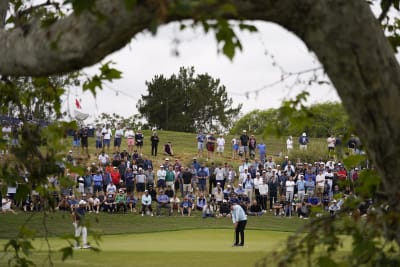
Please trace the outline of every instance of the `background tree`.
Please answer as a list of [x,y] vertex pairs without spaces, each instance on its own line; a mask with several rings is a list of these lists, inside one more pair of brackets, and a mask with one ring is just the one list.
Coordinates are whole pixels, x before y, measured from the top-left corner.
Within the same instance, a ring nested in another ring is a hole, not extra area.
[[[317,138],[326,138],[329,134],[340,135],[344,135],[352,129],[347,115],[341,103],[325,102],[327,103],[319,103],[307,107],[307,114],[309,118],[305,119],[297,116],[301,115],[300,111],[291,109],[296,116],[297,117],[288,116],[283,107],[275,109],[273,108],[266,110],[255,110],[248,113],[243,116],[236,122],[231,130],[231,133],[240,133],[242,129],[247,129],[251,132],[257,134],[263,134],[265,130],[267,132],[265,133],[285,136],[291,135],[299,137],[302,132],[306,131],[309,136]],[[303,121],[311,121],[313,122],[306,125],[299,123]]]
[[195,72],[194,67],[186,68],[181,67],[179,71],[178,75],[173,75],[167,79],[162,75],[154,77],[151,82],[146,82],[148,89],[148,95],[142,95],[142,99],[138,100],[137,107],[142,117],[146,119],[149,125],[155,126],[160,129],[190,132],[194,132],[200,129],[208,131],[212,129],[220,131],[224,130],[230,127],[240,111],[241,105],[235,108],[232,107],[233,103],[232,99],[228,97],[225,86],[221,85],[219,79],[213,79],[209,74],[202,74],[195,76]]

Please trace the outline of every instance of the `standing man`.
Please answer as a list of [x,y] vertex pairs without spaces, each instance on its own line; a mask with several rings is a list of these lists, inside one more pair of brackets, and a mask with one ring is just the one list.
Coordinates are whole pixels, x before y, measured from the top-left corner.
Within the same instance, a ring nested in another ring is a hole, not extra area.
[[[247,216],[242,208],[236,201],[232,203],[231,210],[232,221],[234,226],[235,232],[235,242],[232,246],[244,246],[244,232],[247,222]],[[239,233],[240,235],[240,244],[239,241]]]
[[142,153],[142,149],[144,141],[144,136],[141,130],[142,129],[138,129],[138,130],[135,135],[135,141],[137,149],[140,155]]
[[157,156],[157,152],[158,148],[159,138],[156,132],[153,132],[152,136],[151,137],[151,155],[153,156]]
[[118,123],[116,130],[115,129],[114,140],[114,152],[120,152],[120,147],[122,142],[123,132],[123,131],[120,125]]
[[198,133],[196,138],[197,140],[198,157],[202,157],[203,155],[204,146],[204,142],[206,138],[206,136],[204,135],[202,131],[198,131],[200,132]]
[[225,140],[223,136],[223,134],[219,134],[219,138],[218,136],[216,143],[217,141],[217,154],[221,155],[219,156],[222,157],[223,157],[224,150]]
[[307,150],[307,146],[309,142],[308,138],[305,132],[304,133],[303,131],[302,136],[299,137],[299,146],[300,150]]
[[247,131],[245,130],[243,130],[243,132],[241,136],[240,137],[240,147],[244,148],[243,149],[245,159],[247,157],[247,153],[249,148],[248,149],[249,136],[247,135]]
[[110,128],[109,125],[106,125],[102,130],[103,140],[103,144],[104,150],[107,146],[107,152],[109,153],[110,144],[111,136],[112,138],[112,133]]
[[79,133],[81,146],[82,156],[86,151],[86,155],[89,155],[88,146],[88,138],[89,136],[88,129],[89,128],[85,127],[81,129]]
[[262,139],[261,143],[257,144],[257,148],[259,153],[259,158],[261,163],[264,164],[266,160],[266,145]]
[[100,126],[96,128],[95,135],[96,140],[95,142],[96,152],[96,156],[99,156],[101,152],[103,145],[103,136],[101,127]]

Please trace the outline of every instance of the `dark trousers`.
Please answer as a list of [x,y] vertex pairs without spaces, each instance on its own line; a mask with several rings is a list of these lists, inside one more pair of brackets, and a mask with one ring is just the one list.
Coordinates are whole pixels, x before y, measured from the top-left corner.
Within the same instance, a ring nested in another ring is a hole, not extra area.
[[151,147],[151,155],[153,156],[157,156],[158,144],[152,144]]
[[277,192],[275,191],[270,191],[269,199],[270,205],[270,209],[273,209],[273,204],[278,201],[277,196]]
[[[243,245],[244,243],[244,232],[247,222],[247,220],[242,220],[244,221],[239,221],[236,228],[235,233],[235,244],[240,244]],[[241,242],[239,243],[239,235],[240,233],[240,238]]]

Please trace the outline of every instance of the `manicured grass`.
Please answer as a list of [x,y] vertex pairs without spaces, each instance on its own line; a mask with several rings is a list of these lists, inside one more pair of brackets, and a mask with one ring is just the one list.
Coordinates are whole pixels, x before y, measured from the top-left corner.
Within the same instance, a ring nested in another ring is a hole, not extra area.
[[[267,254],[282,246],[289,234],[275,231],[251,230],[246,231],[246,247],[232,247],[233,237],[233,229],[198,229],[194,230],[171,231],[156,233],[113,235],[105,236],[100,245],[101,253],[85,250],[76,250],[73,257],[65,262],[60,261],[60,253],[54,253],[53,259],[56,266],[162,266],[194,266],[252,266]],[[37,249],[33,259],[38,265],[46,261],[46,251],[47,247],[43,239],[34,240],[34,245]],[[58,250],[67,244],[61,239],[52,238],[50,242],[53,249]],[[0,257],[0,265],[4,266],[6,257]]]
[[[202,219],[200,212],[195,211],[192,217],[182,217],[176,214],[170,217],[167,216],[155,217],[146,216],[142,217],[135,213],[119,214],[88,214],[86,216],[90,223],[92,229],[104,235],[150,233],[156,232],[186,230],[191,229],[232,229],[232,221],[228,218],[214,218]],[[35,213],[29,214],[20,212],[18,215],[8,214],[0,214],[0,239],[15,238],[20,226],[29,220],[28,224],[29,228],[35,230],[37,237],[44,237],[43,214],[39,213]],[[247,228],[252,229],[285,232],[294,232],[303,225],[305,221],[294,217],[290,218],[273,216],[268,213],[266,215],[258,217],[249,217]],[[61,236],[67,233],[71,233],[73,229],[69,212],[55,212],[47,215],[46,224],[48,231],[48,236]]]

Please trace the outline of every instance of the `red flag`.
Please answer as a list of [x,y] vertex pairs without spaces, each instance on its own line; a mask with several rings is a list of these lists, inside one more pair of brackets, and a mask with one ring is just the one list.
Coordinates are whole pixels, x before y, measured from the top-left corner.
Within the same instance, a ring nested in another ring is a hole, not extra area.
[[77,98],[75,101],[75,104],[77,109],[81,109],[82,108],[79,101],[78,100]]

